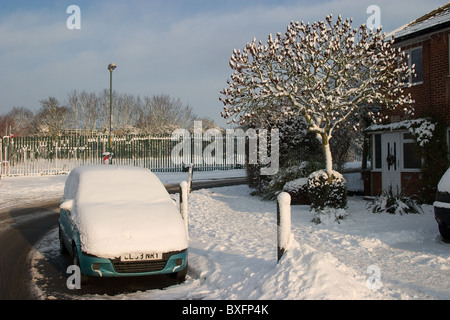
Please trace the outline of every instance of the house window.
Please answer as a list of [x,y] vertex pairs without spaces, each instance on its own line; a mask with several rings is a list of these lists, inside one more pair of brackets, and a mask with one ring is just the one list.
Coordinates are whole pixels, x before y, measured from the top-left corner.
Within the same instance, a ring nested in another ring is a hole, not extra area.
[[418,47],[410,49],[406,50],[406,51],[408,66],[411,69],[414,65],[414,71],[415,73],[409,80],[410,83],[415,84],[422,83],[423,81],[423,70],[422,51],[422,47]]
[[419,169],[421,168],[422,160],[416,143],[413,137],[410,133],[404,133],[403,140],[403,165],[404,169]]

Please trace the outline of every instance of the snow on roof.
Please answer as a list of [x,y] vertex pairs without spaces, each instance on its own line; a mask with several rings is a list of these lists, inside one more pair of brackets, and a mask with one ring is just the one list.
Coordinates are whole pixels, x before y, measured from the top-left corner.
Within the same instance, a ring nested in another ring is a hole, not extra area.
[[427,143],[432,139],[435,128],[435,124],[431,120],[424,118],[418,118],[420,119],[406,120],[399,122],[383,125],[373,125],[369,126],[366,130],[368,132],[388,131],[407,130],[415,137],[420,146],[424,146]]
[[431,31],[446,26],[450,21],[450,3],[442,6],[409,23],[387,34],[388,37],[394,36],[396,40],[407,37],[411,37],[415,34],[420,32]]
[[412,125],[419,124],[419,125],[423,122],[427,120],[425,119],[421,118],[419,119],[407,120],[403,120],[403,121],[386,124],[374,124],[370,126],[365,130],[369,132],[378,131],[387,131],[404,130],[408,130]]

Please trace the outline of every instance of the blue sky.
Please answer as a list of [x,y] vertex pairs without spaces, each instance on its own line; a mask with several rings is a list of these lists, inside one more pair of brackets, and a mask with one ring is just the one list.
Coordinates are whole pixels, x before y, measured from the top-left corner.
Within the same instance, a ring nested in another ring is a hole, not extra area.
[[[54,96],[63,104],[71,90],[98,92],[109,87],[109,72],[106,65],[114,61],[118,66],[113,75],[113,88],[120,92],[144,96],[167,94],[191,106],[197,115],[209,117],[224,127],[225,121],[219,117],[223,106],[218,100],[220,90],[226,86],[226,81],[232,73],[227,63],[234,48],[242,48],[255,37],[265,42],[269,33],[283,32],[290,21],[310,21],[323,20],[328,13],[353,18],[355,27],[365,22],[369,16],[366,12],[368,5],[377,4],[381,10],[381,21],[384,31],[389,32],[446,3],[438,0],[329,0],[302,1],[286,0],[271,1],[265,0],[147,0],[108,1],[44,0],[38,1],[0,0],[0,114],[6,113],[15,106],[23,106],[35,111],[40,108],[39,100]],[[79,5],[81,12],[81,30],[69,30],[65,24],[69,16],[66,12],[69,5]]]

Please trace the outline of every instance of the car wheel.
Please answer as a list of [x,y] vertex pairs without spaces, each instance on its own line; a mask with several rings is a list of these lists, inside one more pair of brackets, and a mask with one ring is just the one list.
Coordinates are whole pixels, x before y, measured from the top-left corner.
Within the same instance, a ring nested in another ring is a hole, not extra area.
[[61,228],[61,226],[59,226],[59,250],[62,255],[67,255],[68,253],[68,251],[65,245]]
[[186,264],[186,267],[182,270],[178,272],[176,272],[172,274],[173,278],[175,278],[178,284],[184,282],[187,274],[188,268],[188,264]]
[[80,284],[82,284],[82,285],[87,283],[88,277],[82,274],[81,267],[79,258],[77,248],[74,244],[73,251],[73,265],[75,265],[79,267],[80,271]]
[[439,228],[439,231],[444,241],[450,241],[450,229],[446,226],[440,223],[438,224]]

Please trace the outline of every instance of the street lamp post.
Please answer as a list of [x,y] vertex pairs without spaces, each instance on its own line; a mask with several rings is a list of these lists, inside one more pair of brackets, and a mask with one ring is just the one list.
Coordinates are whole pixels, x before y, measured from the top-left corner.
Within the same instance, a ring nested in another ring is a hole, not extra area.
[[112,131],[112,74],[113,70],[118,66],[114,63],[112,63],[108,65],[108,69],[110,72],[110,100],[109,98],[110,106],[110,121],[109,140],[109,150],[111,153],[112,149],[112,137],[111,139]]

